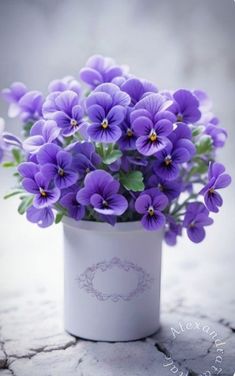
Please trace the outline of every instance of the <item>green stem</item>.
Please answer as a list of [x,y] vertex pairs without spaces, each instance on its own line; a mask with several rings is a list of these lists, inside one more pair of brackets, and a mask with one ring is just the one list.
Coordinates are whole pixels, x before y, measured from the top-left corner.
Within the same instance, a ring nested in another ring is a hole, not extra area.
[[172,216],[173,214],[173,216],[177,213],[185,206],[188,201],[197,197],[199,195],[195,194],[191,194],[186,200],[185,199],[181,205],[180,205],[174,210],[173,211],[171,214]]

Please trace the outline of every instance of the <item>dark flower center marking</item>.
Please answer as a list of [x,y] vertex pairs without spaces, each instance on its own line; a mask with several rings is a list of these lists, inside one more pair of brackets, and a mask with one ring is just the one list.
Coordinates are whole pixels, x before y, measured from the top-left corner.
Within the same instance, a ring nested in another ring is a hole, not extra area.
[[128,137],[132,137],[133,135],[133,133],[131,129],[129,128],[128,128],[126,133]]
[[190,223],[189,228],[193,228],[195,226],[195,222],[194,221]]
[[177,116],[177,120],[178,122],[182,122],[183,120],[183,115],[179,113]]
[[88,166],[85,171],[87,173],[91,172],[90,171],[90,168]]
[[102,125],[103,129],[106,129],[107,128],[109,124],[108,125],[108,120],[106,119],[104,119],[101,124],[101,127]]
[[78,123],[75,119],[71,119],[70,124],[72,127],[76,127],[78,124]]
[[104,208],[108,208],[109,206],[107,201],[105,200],[103,200],[102,204]]
[[213,194],[215,192],[214,188],[211,188],[209,191],[210,194]]
[[151,142],[155,142],[157,139],[157,135],[155,131],[153,129],[149,137],[149,138]]
[[148,209],[148,212],[150,216],[153,216],[154,214],[154,209],[151,205]]
[[43,188],[39,188],[40,193],[42,197],[47,197],[47,193]]
[[63,169],[59,167],[58,169],[58,173],[60,176],[64,176],[65,174],[64,170]]
[[163,191],[163,189],[164,189],[162,184],[160,182],[158,185],[158,189],[161,191]]
[[168,166],[169,166],[172,162],[171,156],[169,154],[165,159],[164,161],[167,167]]

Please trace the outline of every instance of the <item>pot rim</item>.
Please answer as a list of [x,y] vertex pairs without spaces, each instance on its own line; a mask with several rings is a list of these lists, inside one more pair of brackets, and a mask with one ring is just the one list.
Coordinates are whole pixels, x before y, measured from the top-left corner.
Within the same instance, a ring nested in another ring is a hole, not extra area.
[[105,232],[123,232],[138,231],[147,232],[143,227],[140,221],[124,222],[119,222],[114,225],[116,226],[113,226],[107,223],[83,220],[77,221],[67,216],[64,216],[62,220],[63,225],[74,228],[74,229],[78,229],[90,231]]

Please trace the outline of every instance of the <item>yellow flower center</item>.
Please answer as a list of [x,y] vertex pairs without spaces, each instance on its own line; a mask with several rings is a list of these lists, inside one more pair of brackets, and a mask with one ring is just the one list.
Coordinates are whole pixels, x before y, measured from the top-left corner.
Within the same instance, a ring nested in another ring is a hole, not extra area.
[[149,137],[149,139],[153,142],[155,142],[157,139],[157,135],[155,131],[152,131]]
[[170,165],[172,162],[171,156],[168,156],[165,158],[165,162],[166,166]]
[[109,124],[108,125],[108,120],[106,119],[104,119],[101,124],[101,125],[105,130],[107,128]]
[[108,205],[107,201],[103,200],[102,205],[103,203],[103,207],[108,208],[109,205]]
[[75,119],[71,119],[70,123],[72,127],[76,127],[78,124],[78,123]]
[[182,114],[178,114],[177,117],[177,122],[182,122],[183,120],[183,115]]
[[64,170],[61,168],[58,169],[58,173],[60,176],[64,176]]
[[213,194],[215,192],[214,188],[211,188],[209,191],[209,193]]
[[126,133],[128,137],[132,137],[133,133],[131,129],[129,128],[128,128]]
[[39,190],[42,197],[47,197],[47,193],[41,188]]
[[154,215],[154,210],[152,206],[150,206],[148,210],[149,215],[152,216]]

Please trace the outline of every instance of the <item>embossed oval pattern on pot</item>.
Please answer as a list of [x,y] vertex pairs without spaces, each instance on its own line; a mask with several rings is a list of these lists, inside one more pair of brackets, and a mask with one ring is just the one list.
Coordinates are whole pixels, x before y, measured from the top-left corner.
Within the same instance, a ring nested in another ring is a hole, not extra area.
[[105,301],[109,300],[113,302],[117,302],[121,300],[129,301],[145,292],[146,290],[150,289],[153,283],[153,278],[142,268],[136,264],[130,261],[124,260],[115,257],[108,261],[101,261],[87,268],[77,279],[79,284],[80,288],[84,289],[87,293],[101,301]]

